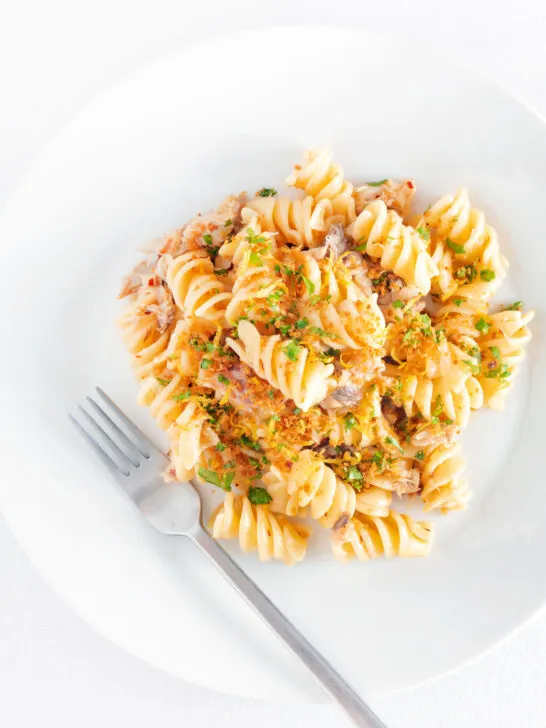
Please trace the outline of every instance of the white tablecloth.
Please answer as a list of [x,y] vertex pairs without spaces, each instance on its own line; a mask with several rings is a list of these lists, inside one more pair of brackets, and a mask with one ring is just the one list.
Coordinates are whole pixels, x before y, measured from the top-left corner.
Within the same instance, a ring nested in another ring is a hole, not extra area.
[[[196,39],[236,28],[272,24],[360,24],[372,31],[413,36],[416,44],[445,49],[506,84],[546,115],[546,5],[540,0],[459,0],[458,4],[437,0],[335,0],[247,0],[155,1],[97,0],[83,3],[66,0],[20,0],[4,4],[0,31],[0,205],[48,140],[95,95],[151,60]],[[348,724],[335,708],[261,703],[233,698],[199,689],[150,668],[102,639],[76,617],[42,582],[0,518],[0,727],[5,728],[104,728],[166,726],[249,728],[259,725],[263,728],[337,728]],[[456,673],[423,687],[375,701],[375,706],[391,728],[523,728],[543,728],[546,724],[546,695],[544,669],[546,650],[546,612],[489,654]],[[274,63],[274,59],[248,59],[256,63]]]

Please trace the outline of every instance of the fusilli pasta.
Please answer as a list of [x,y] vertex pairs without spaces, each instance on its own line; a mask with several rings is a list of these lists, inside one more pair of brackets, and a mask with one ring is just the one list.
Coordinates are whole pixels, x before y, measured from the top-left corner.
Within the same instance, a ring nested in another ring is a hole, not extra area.
[[464,510],[470,497],[458,438],[473,412],[485,405],[498,409],[511,388],[531,337],[532,311],[524,311],[521,302],[493,308],[490,300],[507,273],[507,263],[500,251],[496,232],[471,205],[466,189],[445,196],[419,215],[411,212],[416,183],[389,179],[352,186],[328,149],[312,149],[287,179],[292,197],[279,196],[272,187],[228,197],[216,210],[198,215],[160,241],[157,252],[139,263],[125,280],[120,295],[128,303],[118,322],[139,383],[138,403],[146,407],[170,442],[170,465],[165,474],[166,480],[194,480],[226,491],[223,504],[215,511],[210,525],[214,538],[238,539],[242,551],[257,551],[260,560],[278,559],[292,565],[304,558],[310,531],[298,518],[330,530],[333,553],[341,561],[427,555],[432,541],[432,526],[395,510],[398,499],[411,499],[429,513]]

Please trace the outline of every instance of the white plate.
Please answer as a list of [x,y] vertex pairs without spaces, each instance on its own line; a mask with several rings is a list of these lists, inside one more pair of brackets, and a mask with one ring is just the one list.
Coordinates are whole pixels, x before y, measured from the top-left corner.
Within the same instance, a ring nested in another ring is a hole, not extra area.
[[96,629],[132,653],[165,670],[204,686],[248,696],[318,698],[308,677],[189,543],[154,534],[89,457],[65,418],[68,408],[98,382],[153,435],[156,426],[135,404],[136,385],[114,324],[119,277],[132,265],[134,248],[217,203],[226,193],[280,184],[306,146],[331,145],[350,179],[362,180],[395,176],[417,178],[423,204],[463,183],[497,229],[512,266],[504,300],[523,299],[538,310],[530,355],[504,414],[479,412],[465,436],[474,498],[467,513],[439,519],[436,545],[429,559],[342,566],[319,555],[292,569],[241,558],[250,573],[359,690],[382,693],[420,682],[463,663],[513,630],[541,605],[545,597],[546,497],[542,469],[545,384],[536,374],[546,358],[540,328],[545,305],[544,201],[546,197],[546,133],[542,121],[497,86],[430,56],[426,48],[371,37],[358,30],[285,28],[249,32],[197,46],[152,65],[92,104],[44,154],[9,203],[0,226],[3,306],[1,378],[2,386],[2,474],[0,506],[17,538],[49,583]]

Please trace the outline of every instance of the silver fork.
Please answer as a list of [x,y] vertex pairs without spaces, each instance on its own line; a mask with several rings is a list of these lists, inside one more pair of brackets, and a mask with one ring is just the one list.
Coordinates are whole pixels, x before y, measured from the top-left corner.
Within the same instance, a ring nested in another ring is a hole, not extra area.
[[344,709],[355,725],[365,728],[387,728],[372,710],[231,558],[203,527],[200,494],[192,483],[165,483],[161,475],[169,460],[98,386],[95,397],[86,397],[87,408],[78,405],[78,416],[69,415],[71,421],[102,462],[115,477],[153,527],[162,534],[187,536],[204,551],[223,575],[276,634],[280,639],[308,668],[330,696]]

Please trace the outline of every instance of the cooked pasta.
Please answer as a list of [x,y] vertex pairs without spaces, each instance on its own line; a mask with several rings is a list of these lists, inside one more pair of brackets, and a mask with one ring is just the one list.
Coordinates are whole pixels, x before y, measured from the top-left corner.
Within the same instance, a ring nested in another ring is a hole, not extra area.
[[465,465],[464,461],[459,455],[460,446],[456,442],[449,445],[442,444],[431,448],[427,451],[422,477],[423,487],[421,495],[423,500],[425,510],[441,509],[444,513],[451,510],[462,510],[466,508],[470,496],[466,480],[464,477]]
[[226,306],[231,297],[231,293],[225,290],[224,284],[215,274],[213,263],[205,251],[191,251],[183,254],[167,262],[166,281],[173,295],[174,301],[186,317],[204,318],[216,322],[223,318]]
[[227,338],[227,343],[240,359],[250,366],[258,375],[280,391],[298,407],[305,411],[325,398],[328,392],[330,375],[334,372],[334,366],[312,358],[312,352],[296,343],[286,344],[280,335],[261,336],[256,327],[248,321],[240,321],[237,331],[238,339]]
[[430,548],[433,534],[431,524],[427,522],[416,522],[408,515],[392,511],[386,516],[368,516],[360,515],[353,518],[344,533],[332,535],[332,547],[334,554],[340,561],[345,562],[355,557],[362,562],[383,555],[388,559],[396,556],[405,557],[421,557],[427,555]]
[[426,512],[444,513],[466,509],[470,496],[458,439],[475,411],[485,406],[499,410],[513,384],[531,338],[529,326],[534,316],[519,302],[503,307],[490,303],[508,269],[495,231],[471,204],[465,188],[443,197],[422,213],[411,211],[416,183],[391,179],[355,184],[347,179],[329,149],[312,149],[287,179],[290,197],[265,187],[253,195],[229,196],[216,210],[198,215],[160,241],[158,250],[136,266],[125,280],[120,295],[128,303],[118,322],[139,384],[138,403],[147,408],[170,442],[168,480],[188,480],[224,491],[224,500],[209,524],[215,539],[238,539],[242,551],[256,551],[261,560],[277,559],[291,565],[304,559],[311,527],[329,530],[333,552],[340,561],[427,555],[432,541],[432,526],[397,510],[410,499]]
[[211,530],[215,539],[229,539],[238,538],[242,551],[248,552],[257,550],[260,561],[267,561],[272,558],[281,560],[290,565],[304,558],[307,546],[308,533],[305,528],[287,520],[284,516],[272,513],[266,505],[254,505],[243,495],[235,496],[229,492],[223,503],[211,519]]
[[379,259],[383,269],[393,272],[424,295],[430,291],[432,278],[438,273],[437,268],[419,233],[411,227],[404,224],[402,218],[393,210],[389,210],[382,200],[375,200],[367,206],[351,226],[351,236],[360,247],[364,245],[368,256]]
[[298,165],[286,180],[287,185],[303,190],[306,195],[319,202],[326,200],[329,204],[327,208],[330,217],[334,216],[345,225],[350,224],[356,217],[355,198],[353,185],[345,179],[342,168],[333,161],[333,153],[327,149],[315,149],[307,151],[302,166]]
[[473,297],[484,300],[491,298],[505,276],[508,265],[507,260],[500,252],[496,231],[486,223],[484,214],[471,206],[467,190],[461,187],[455,195],[445,195],[424,213],[424,226],[432,232],[433,256],[439,270],[435,288],[444,298],[452,295],[461,288],[467,298]]
[[333,470],[309,450],[304,450],[289,473],[284,473],[278,468],[272,467],[270,472],[264,477],[264,482],[273,498],[273,507],[281,512],[291,516],[306,515],[308,507],[311,518],[318,520],[325,528],[336,528],[346,520],[350,519],[356,511],[372,515],[384,515],[388,512],[392,499],[392,494],[388,491],[373,486],[357,493],[354,487],[337,477]]

